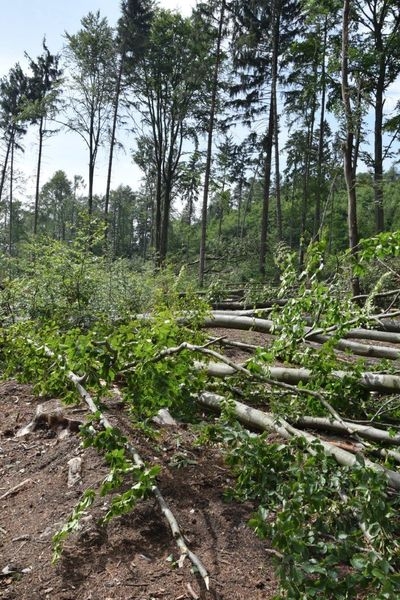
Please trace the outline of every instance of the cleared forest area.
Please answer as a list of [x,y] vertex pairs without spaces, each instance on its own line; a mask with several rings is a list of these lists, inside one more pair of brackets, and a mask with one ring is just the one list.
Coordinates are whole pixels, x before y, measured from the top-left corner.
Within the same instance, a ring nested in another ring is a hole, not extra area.
[[[216,564],[188,535],[185,517],[175,518],[176,496],[169,498],[165,477],[165,459],[153,457],[145,440],[158,449],[165,434],[170,445],[178,444],[174,458],[184,469],[219,453],[212,485],[219,498],[247,507],[247,524],[261,539],[266,565],[274,561],[278,582],[267,589],[278,597],[395,598],[398,594],[398,506],[400,445],[400,377],[398,373],[400,324],[396,289],[381,291],[381,282],[395,281],[396,233],[383,248],[378,239],[360,248],[360,263],[368,274],[374,260],[387,267],[370,294],[354,299],[346,283],[348,255],[343,256],[343,270],[324,278],[324,243],[309,247],[301,273],[289,255],[283,267],[275,301],[258,284],[258,300],[249,305],[249,290],[230,290],[216,300],[196,288],[184,274],[163,270],[148,277],[128,270],[125,265],[100,259],[85,242],[58,254],[59,245],[35,246],[35,268],[21,261],[8,264],[19,275],[9,279],[2,293],[3,320],[1,354],[3,376],[32,384],[35,393],[45,398],[58,398],[82,411],[79,422],[71,425],[60,406],[53,415],[42,408],[13,432],[19,445],[38,429],[57,427],[80,431],[83,447],[96,449],[109,472],[86,488],[80,485],[77,504],[56,530],[52,522],[54,560],[59,560],[89,517],[102,532],[152,497],[179,556],[178,567],[188,562],[196,576],[196,597],[225,598],[216,586]],[[191,433],[181,453],[175,428],[189,427]],[[23,480],[4,492],[8,497],[32,482]],[[173,428],[166,434],[154,422],[171,422]],[[104,515],[95,508],[104,496]],[[217,476],[221,468],[226,474],[225,483]]]

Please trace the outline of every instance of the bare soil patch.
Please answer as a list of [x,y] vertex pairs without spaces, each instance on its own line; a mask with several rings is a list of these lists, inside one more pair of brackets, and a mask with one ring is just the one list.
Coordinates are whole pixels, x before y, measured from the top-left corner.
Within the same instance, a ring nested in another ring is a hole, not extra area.
[[[78,433],[43,422],[39,428],[24,437],[16,437],[17,432],[31,421],[38,405],[44,400],[34,396],[30,387],[12,382],[0,383],[0,598],[6,600],[109,600],[146,599],[191,600],[198,598],[221,600],[268,600],[276,591],[277,586],[266,543],[259,540],[246,524],[254,508],[251,504],[226,503],[223,490],[232,485],[232,477],[218,450],[193,446],[194,432],[184,424],[163,428],[156,441],[131,428],[129,421],[116,406],[112,417],[117,425],[128,432],[143,459],[163,466],[158,485],[176,518],[191,550],[196,553],[208,570],[211,580],[210,591],[203,590],[187,559],[181,569],[177,565],[179,552],[156,502],[151,498],[139,504],[131,514],[116,519],[106,527],[99,527],[97,520],[104,512],[107,498],[99,498],[78,532],[67,541],[62,560],[56,565],[51,564],[52,553],[51,540],[55,532],[62,526],[84,490],[89,487],[98,488],[107,472],[103,459],[94,449],[83,449]],[[82,458],[82,480],[68,488],[68,461],[74,457]],[[83,412],[71,415],[83,417]]]

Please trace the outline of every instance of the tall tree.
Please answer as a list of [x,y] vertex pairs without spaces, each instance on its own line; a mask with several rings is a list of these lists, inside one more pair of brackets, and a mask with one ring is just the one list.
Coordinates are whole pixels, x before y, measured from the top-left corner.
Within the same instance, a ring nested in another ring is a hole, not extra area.
[[[352,257],[357,261],[359,236],[358,233],[356,183],[355,179],[357,162],[357,153],[355,141],[358,134],[359,113],[357,101],[356,109],[352,103],[352,97],[350,85],[349,50],[349,32],[351,25],[351,0],[344,0],[343,10],[342,33],[342,45],[341,66],[342,78],[341,85],[343,106],[345,122],[345,138],[343,144],[344,166],[344,173],[347,191],[348,201],[348,227],[349,247]],[[352,287],[354,295],[359,295],[360,291],[359,280],[357,276],[352,276]]]
[[[328,129],[326,118],[328,84],[327,67],[329,57],[328,50],[331,46],[330,36],[336,36],[339,23],[338,11],[341,9],[336,0],[325,0],[317,3],[311,2],[306,4],[304,35],[289,46],[288,61],[287,89],[285,93],[285,107],[290,129],[296,128],[294,140],[303,139],[303,157],[298,156],[297,162],[301,162],[303,171],[302,202],[302,238],[312,235],[317,238],[321,223],[321,206],[325,192],[324,179],[326,171],[326,140]],[[293,150],[301,152],[299,144],[295,144]],[[318,131],[318,136],[315,140],[315,131]],[[310,225],[310,217],[314,223]],[[314,214],[311,218],[312,209]]]
[[65,241],[69,238],[76,224],[77,212],[77,205],[73,192],[73,186],[64,171],[59,170],[55,172],[51,179],[43,185],[40,196],[41,206],[39,213],[38,227],[45,233],[55,239]]
[[116,133],[121,95],[127,80],[124,77],[126,70],[131,77],[139,58],[143,55],[145,49],[148,42],[151,21],[154,14],[153,0],[122,0],[121,5],[121,16],[118,23],[117,39],[116,39],[118,54],[118,62],[113,101],[112,118],[110,136],[110,144],[105,199],[105,206],[104,210],[107,222],[114,152],[116,141]]
[[217,25],[215,45],[215,54],[211,88],[211,94],[209,110],[207,133],[207,142],[206,161],[204,177],[202,210],[201,215],[201,234],[199,260],[199,284],[202,288],[204,278],[206,255],[207,222],[208,206],[208,200],[210,181],[212,157],[213,139],[219,87],[219,83],[221,59],[222,54],[221,50],[223,38],[223,28],[226,11],[226,4],[225,0],[220,0],[216,7],[211,7],[202,5],[198,6],[198,14],[203,19],[205,15],[208,20],[213,17],[213,13],[217,8]]
[[395,81],[400,74],[400,8],[397,0],[357,0],[355,3],[356,17],[362,29],[359,47],[359,67],[364,76],[363,90],[368,96],[374,114],[374,147],[373,154],[369,159],[374,171],[374,188],[375,226],[376,232],[382,232],[385,226],[384,219],[383,178],[384,160],[389,148],[385,149],[383,141],[383,133],[385,94],[390,85]]
[[274,0],[268,4],[260,0],[254,0],[244,3],[237,0],[231,4],[235,15],[236,28],[233,42],[234,64],[239,81],[232,87],[232,94],[239,97],[238,103],[244,110],[245,121],[250,125],[254,123],[254,117],[262,115],[267,123],[262,143],[264,156],[264,193],[260,233],[259,268],[261,276],[265,276],[266,270],[267,239],[269,224],[273,146],[277,152],[278,138],[276,134],[278,127],[278,91],[279,75],[288,45],[301,30],[298,0]]
[[106,19],[101,17],[99,10],[95,13],[91,12],[81,20],[82,28],[75,34],[66,33],[68,44],[66,54],[70,74],[69,97],[66,108],[67,119],[65,125],[81,137],[87,147],[89,156],[88,165],[88,211],[91,215],[93,211],[93,191],[95,168],[99,148],[105,141],[107,137],[113,96],[115,85],[115,77],[116,59],[113,32]]
[[39,209],[40,183],[42,156],[44,137],[52,133],[47,129],[46,122],[50,116],[54,116],[56,109],[57,100],[60,92],[60,88],[62,72],[59,66],[59,55],[51,54],[44,38],[43,43],[43,54],[35,60],[32,59],[26,54],[32,74],[29,78],[28,94],[27,103],[24,109],[25,118],[31,123],[38,125],[38,151],[36,175],[35,203],[33,233],[37,233]]
[[167,253],[169,224],[173,188],[177,179],[184,141],[192,133],[190,121],[194,113],[196,105],[202,101],[202,92],[205,88],[209,74],[208,48],[204,40],[199,39],[198,32],[192,20],[167,10],[158,10],[153,20],[148,48],[139,63],[133,79],[134,104],[141,113],[143,127],[151,138],[154,151],[153,157],[156,177],[155,226],[155,247],[158,265],[164,264]]

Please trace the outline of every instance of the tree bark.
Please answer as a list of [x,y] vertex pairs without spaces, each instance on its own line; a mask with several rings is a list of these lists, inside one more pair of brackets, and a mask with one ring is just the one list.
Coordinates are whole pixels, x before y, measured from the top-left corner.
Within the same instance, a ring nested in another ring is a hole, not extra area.
[[317,187],[315,204],[314,227],[314,239],[318,241],[321,224],[321,205],[322,193],[324,148],[325,136],[325,121],[326,87],[326,53],[327,43],[328,21],[328,17],[325,16],[323,35],[322,62],[321,74],[320,76],[322,88],[321,92],[320,109],[320,116],[318,142],[318,154],[317,177]]
[[[224,314],[214,313],[212,317],[204,319],[203,326],[204,328],[220,327],[243,330],[250,330],[273,335],[276,332],[280,333],[272,320]],[[340,339],[335,344],[336,348],[343,351],[349,351],[356,355],[393,360],[400,360],[400,351],[392,347],[358,343],[347,339]],[[304,341],[311,341],[323,344],[329,340],[331,336],[317,332],[313,332],[313,328],[306,328],[304,334]],[[348,332],[350,338],[353,331],[360,340],[362,330],[360,329],[355,329]],[[369,330],[365,330],[367,336]]]
[[13,246],[12,244],[13,240],[13,189],[14,167],[14,160],[15,140],[13,135],[11,146],[10,163],[10,175],[9,198],[9,229],[8,252],[11,257]]
[[[375,105],[374,109],[375,113],[374,136],[374,191],[375,213],[375,225],[376,233],[380,233],[384,231],[384,214],[383,191],[383,142],[382,138],[383,122],[383,112],[384,100],[383,96],[385,83],[385,66],[381,59],[380,63],[379,74],[376,85]],[[379,43],[378,51],[384,52]]]
[[264,279],[266,272],[267,238],[268,234],[269,216],[271,185],[272,157],[272,151],[274,143],[274,128],[276,121],[277,109],[276,105],[277,101],[278,56],[279,48],[280,20],[279,8],[277,5],[277,0],[272,0],[271,15],[272,22],[271,27],[272,46],[271,51],[271,76],[270,99],[268,126],[264,142],[265,159],[264,162],[264,186],[260,241],[259,268],[260,274]]
[[264,162],[264,170],[263,179],[264,183],[262,212],[261,223],[260,243],[259,266],[259,272],[264,279],[266,272],[267,241],[269,221],[270,197],[272,161],[273,135],[274,113],[273,100],[271,96],[269,114],[269,122],[267,131],[264,142],[265,155]]
[[329,418],[302,416],[295,421],[295,425],[302,428],[303,427],[313,429],[321,429],[347,435],[348,433],[348,428],[360,437],[375,442],[396,446],[400,445],[400,435],[398,434],[393,436],[389,432],[376,428],[371,425],[365,425],[344,421],[344,422],[347,427],[344,427],[343,423]]

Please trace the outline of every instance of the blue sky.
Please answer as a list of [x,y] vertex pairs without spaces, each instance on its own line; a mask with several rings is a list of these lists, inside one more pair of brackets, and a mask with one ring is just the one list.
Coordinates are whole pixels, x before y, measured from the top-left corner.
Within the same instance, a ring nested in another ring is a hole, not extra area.
[[[3,0],[0,27],[0,77],[6,76],[9,70],[18,61],[23,67],[25,51],[33,58],[41,54],[44,35],[50,51],[55,53],[61,50],[65,42],[64,32],[73,33],[79,30],[81,18],[90,12],[100,10],[101,14],[106,17],[111,25],[115,25],[120,15],[120,0]],[[71,179],[76,174],[81,174],[86,180],[87,158],[83,144],[76,135],[64,132],[47,140],[43,160],[42,183],[46,182],[58,169],[64,170]],[[33,131],[24,139],[25,154],[16,156],[17,166],[26,177],[20,193],[24,196],[33,194],[36,156],[36,145],[35,132]],[[140,175],[130,160],[130,148],[126,147],[126,153],[120,152],[117,158],[113,181],[114,188],[123,183],[137,189]],[[188,16],[196,0],[159,0],[158,5],[162,7],[177,10]],[[95,191],[101,193],[104,189],[104,174],[106,170],[106,156],[99,155]]]
[[[120,0],[3,0],[2,5],[0,31],[0,75],[6,74],[9,68],[22,59],[25,51],[34,56],[41,52],[41,41],[45,35],[51,51],[57,51],[62,48],[64,41],[63,36],[64,32],[74,33],[79,29],[81,18],[89,12],[99,10],[103,16],[107,17],[111,25],[115,25],[120,13]],[[159,6],[180,11],[187,15],[195,4],[195,0],[158,0]]]

